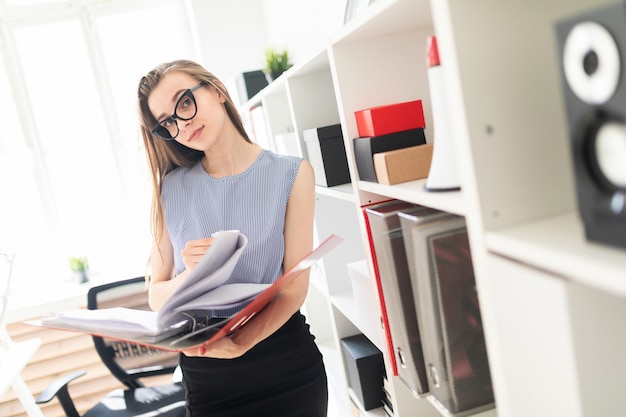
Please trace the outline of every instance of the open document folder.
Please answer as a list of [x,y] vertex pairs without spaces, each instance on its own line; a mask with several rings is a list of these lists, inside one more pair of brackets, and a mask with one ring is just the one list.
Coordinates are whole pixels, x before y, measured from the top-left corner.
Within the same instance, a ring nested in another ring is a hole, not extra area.
[[[265,307],[277,294],[297,277],[343,241],[341,237],[332,235],[285,273],[272,284],[259,284],[243,283],[225,284],[232,272],[247,243],[247,238],[237,230],[217,232],[213,235],[215,239],[201,260],[158,312],[137,310],[122,307],[92,310],[75,310],[58,313],[26,324],[91,334],[169,350],[182,350],[216,341],[235,332]],[[212,312],[235,307],[245,305],[239,312],[228,318],[212,318]]]

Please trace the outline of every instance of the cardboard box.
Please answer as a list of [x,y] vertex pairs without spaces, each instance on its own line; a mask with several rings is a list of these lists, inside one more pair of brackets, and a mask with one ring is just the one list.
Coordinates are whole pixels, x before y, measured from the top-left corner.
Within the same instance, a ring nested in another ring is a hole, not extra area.
[[425,144],[402,149],[374,154],[374,165],[377,179],[379,183],[390,185],[425,178],[427,177],[429,172],[432,158],[433,144]]
[[425,128],[425,120],[423,111],[422,100],[413,101],[384,105],[362,110],[355,112],[359,137],[379,136],[406,130],[421,128]]
[[346,366],[348,385],[353,391],[356,398],[361,404],[364,410],[382,407],[382,402],[384,395],[383,390],[384,364],[382,354],[363,334],[356,335],[341,339],[342,353]]
[[419,128],[373,137],[361,137],[353,139],[353,144],[357,168],[360,179],[364,181],[378,182],[374,166],[373,155],[377,153],[390,151],[425,144],[426,142],[423,128]]
[[351,181],[341,127],[340,123],[328,126],[317,128],[304,130],[303,134],[309,161],[314,169],[315,179],[315,183],[318,185],[329,187],[347,183]]

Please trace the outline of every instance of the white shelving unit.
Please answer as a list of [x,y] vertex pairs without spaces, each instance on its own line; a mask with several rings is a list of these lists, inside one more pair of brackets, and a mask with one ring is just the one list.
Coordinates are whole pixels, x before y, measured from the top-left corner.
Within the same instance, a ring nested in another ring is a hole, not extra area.
[[[578,416],[619,415],[626,407],[621,388],[626,386],[626,335],[623,324],[626,313],[626,250],[587,242],[577,210],[554,27],[555,21],[612,0],[547,0],[543,1],[453,0],[378,0],[335,35],[326,47],[290,69],[246,104],[242,113],[262,105],[268,137],[292,131],[305,158],[302,130],[341,123],[352,183],[332,188],[317,187],[316,226],[320,239],[334,232],[347,240],[315,269],[305,311],[326,359],[330,384],[348,408],[350,394],[343,367],[339,339],[362,332],[386,354],[383,336],[377,321],[367,322],[358,313],[363,301],[354,297],[346,264],[364,259],[370,263],[360,205],[395,198],[466,216],[497,407],[478,415],[483,417]],[[358,136],[354,112],[377,105],[422,99],[424,104],[427,142],[433,142],[425,50],[427,37],[436,34],[451,103],[447,117],[454,128],[462,192],[426,193],[423,179],[392,186],[359,181],[351,141]],[[428,398],[416,399],[397,378],[391,378],[396,417],[444,415]],[[382,408],[360,413],[364,416],[383,416]]]

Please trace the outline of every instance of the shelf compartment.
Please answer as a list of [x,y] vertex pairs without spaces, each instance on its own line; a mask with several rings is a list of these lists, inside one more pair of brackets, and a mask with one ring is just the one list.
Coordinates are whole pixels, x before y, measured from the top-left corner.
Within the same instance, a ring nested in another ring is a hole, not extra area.
[[316,193],[322,195],[341,200],[354,204],[356,204],[357,200],[354,193],[353,186],[351,183],[330,187],[316,186]]
[[356,17],[345,26],[343,30],[338,33],[333,40],[334,43],[382,37],[391,34],[404,32],[412,30],[416,28],[429,28],[433,26],[429,0],[416,0],[410,1],[388,0],[378,0],[372,4],[366,11]]
[[487,233],[486,238],[487,249],[491,252],[554,274],[593,288],[626,298],[626,252],[623,250],[587,241],[584,235],[584,229],[577,212],[571,212]]
[[[380,323],[380,319],[371,323],[366,323],[360,315],[357,308],[356,302],[352,293],[350,292],[345,292],[345,293],[332,296],[331,299],[331,304],[356,326],[360,332],[364,334],[378,349],[384,352],[386,348],[383,337],[382,330],[378,324]],[[370,307],[378,310],[379,306],[375,305]]]
[[333,233],[345,239],[337,248],[327,255],[319,263],[324,271],[328,293],[332,295],[350,290],[351,285],[346,264],[364,259],[364,245],[361,238],[356,208],[352,202],[323,195],[317,194],[315,212],[317,233],[322,240]]

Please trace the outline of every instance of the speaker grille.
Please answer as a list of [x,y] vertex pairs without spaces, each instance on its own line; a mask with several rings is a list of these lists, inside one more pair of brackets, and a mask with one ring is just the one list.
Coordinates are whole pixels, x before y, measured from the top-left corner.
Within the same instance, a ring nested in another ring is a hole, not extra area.
[[438,315],[442,333],[442,345],[445,361],[438,377],[448,381],[449,394],[444,389],[438,397],[437,389],[433,393],[446,409],[455,413],[493,403],[494,399],[480,311],[466,229],[457,230],[429,237],[429,249],[433,294],[436,298],[434,305],[439,307]]

